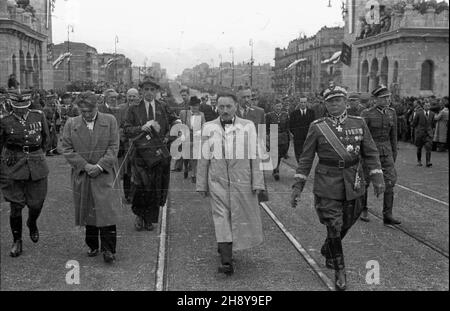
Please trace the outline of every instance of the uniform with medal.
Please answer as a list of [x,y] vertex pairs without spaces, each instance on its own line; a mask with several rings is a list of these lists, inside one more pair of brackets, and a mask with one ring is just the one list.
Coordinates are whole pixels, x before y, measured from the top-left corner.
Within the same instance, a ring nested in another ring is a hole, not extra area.
[[[326,267],[336,270],[336,288],[343,291],[346,287],[345,267],[341,240],[358,218],[361,212],[361,200],[364,196],[365,190],[361,161],[363,160],[370,170],[370,175],[377,195],[383,192],[384,187],[378,151],[364,120],[360,117],[348,115],[345,108],[346,90],[340,87],[334,87],[332,90],[328,89],[323,93],[330,116],[321,118],[313,122],[310,126],[295,176],[296,182],[293,187],[291,204],[295,208],[297,198],[299,198],[311,170],[316,152],[319,158],[315,171],[313,191],[315,200],[315,206],[320,222],[327,226],[327,237],[321,251],[322,255],[326,258]],[[339,101],[340,109],[340,115],[332,115],[331,104]]]
[[30,232],[30,238],[35,244],[39,239],[39,232],[37,226],[37,220],[41,212],[47,192],[47,178],[49,171],[46,161],[44,151],[46,149],[49,137],[49,132],[45,116],[41,111],[28,109],[31,103],[31,96],[27,94],[9,93],[8,99],[13,110],[7,115],[0,119],[0,145],[3,146],[1,167],[2,177],[1,188],[6,201],[10,202],[11,209],[10,216],[10,224],[14,242],[10,254],[13,258],[22,254],[22,210],[26,205],[29,209],[29,216],[27,222]]

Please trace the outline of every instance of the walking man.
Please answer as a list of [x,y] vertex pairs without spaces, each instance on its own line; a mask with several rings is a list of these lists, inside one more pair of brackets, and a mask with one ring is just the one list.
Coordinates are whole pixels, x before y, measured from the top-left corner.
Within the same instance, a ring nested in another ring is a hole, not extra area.
[[45,115],[41,111],[28,109],[31,103],[31,94],[9,93],[8,98],[12,111],[0,119],[0,146],[4,147],[2,151],[1,173],[2,177],[2,190],[5,200],[10,202],[10,225],[13,237],[13,245],[10,252],[10,257],[19,257],[22,253],[22,210],[26,205],[28,208],[28,217],[27,224],[32,242],[37,243],[39,239],[39,231],[37,225],[37,221],[42,209],[47,194],[48,176],[49,171],[44,154],[49,140],[49,132]]
[[414,129],[415,141],[414,141],[417,148],[417,158],[418,166],[423,166],[421,161],[422,157],[422,148],[425,147],[426,163],[426,167],[432,167],[431,159],[431,155],[433,134],[433,127],[435,114],[430,110],[430,104],[427,100],[424,104],[422,109],[417,110],[415,114],[412,122],[412,126]]
[[360,203],[365,191],[362,175],[361,160],[365,161],[370,170],[370,176],[377,196],[383,192],[384,186],[378,152],[369,130],[362,118],[348,115],[346,111],[346,89],[336,86],[332,89],[328,89],[324,91],[325,104],[329,117],[320,118],[312,123],[309,129],[296,173],[291,200],[292,207],[296,207],[297,201],[300,197],[313,164],[316,152],[320,160],[315,171],[313,194],[314,192],[315,206],[320,222],[327,226],[327,238],[321,250],[322,255],[326,257],[326,267],[335,269],[335,285],[337,290],[346,290],[346,277],[342,239],[358,218],[361,211]]
[[[205,123],[202,133],[202,150],[206,150],[208,154],[203,154],[198,163],[196,190],[205,198],[210,197],[218,249],[221,256],[221,264],[218,271],[229,275],[233,274],[234,270],[232,255],[233,250],[247,249],[258,245],[263,242],[262,226],[258,201],[258,194],[265,189],[263,173],[260,169],[260,161],[257,154],[256,129],[252,122],[235,116],[238,105],[236,95],[227,93],[218,95],[218,108],[220,117],[210,122]],[[238,143],[240,138],[244,139],[246,133],[255,139],[246,144]],[[248,151],[252,146],[255,157],[251,158]],[[242,154],[242,158],[233,155]]]
[[[385,188],[383,203],[383,222],[387,225],[396,225],[402,223],[393,217],[394,188],[397,178],[397,173],[395,167],[395,163],[397,156],[397,118],[395,110],[389,107],[391,94],[385,86],[381,85],[371,92],[375,102],[375,106],[371,108],[362,111],[361,116],[365,121],[375,142],[379,152],[381,165],[383,169],[383,173]],[[361,220],[368,222],[367,190],[363,202],[363,212],[361,216]],[[366,179],[366,188],[369,184],[368,175],[366,167],[365,171]]]
[[70,119],[65,124],[62,144],[64,156],[72,168],[71,178],[75,211],[75,225],[80,226],[85,226],[86,231],[85,242],[89,248],[88,257],[95,257],[101,249],[105,263],[111,263],[115,261],[117,235],[116,228],[118,210],[121,206],[119,185],[117,176],[118,172],[117,156],[119,148],[119,135],[117,122],[113,115],[98,112],[97,101],[94,93],[90,92],[80,93],[77,100],[81,115]]
[[308,108],[307,107],[307,98],[300,98],[300,102],[296,110],[291,113],[289,117],[290,122],[289,123],[290,131],[293,135],[294,147],[294,151],[297,162],[298,163],[300,157],[303,151],[303,147],[308,131],[310,125],[315,119],[314,111]]

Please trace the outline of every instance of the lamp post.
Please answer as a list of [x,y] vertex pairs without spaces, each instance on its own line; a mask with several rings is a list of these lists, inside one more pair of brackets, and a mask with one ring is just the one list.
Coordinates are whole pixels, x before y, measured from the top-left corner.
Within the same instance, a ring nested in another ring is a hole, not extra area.
[[250,88],[253,89],[253,65],[254,61],[253,56],[253,41],[254,40],[250,39],[249,44],[251,47],[251,52],[250,69]]
[[[74,33],[74,30],[73,26],[69,24],[67,27],[67,52],[70,53],[70,32]],[[70,57],[69,55],[68,62],[68,80],[70,83],[71,79],[71,64]]]
[[234,67],[234,51],[233,47],[230,47],[230,51],[232,58],[232,77],[231,86],[232,90],[234,86],[234,74],[235,76]]
[[220,61],[219,68],[220,86],[222,86],[222,56],[223,55],[219,54]]

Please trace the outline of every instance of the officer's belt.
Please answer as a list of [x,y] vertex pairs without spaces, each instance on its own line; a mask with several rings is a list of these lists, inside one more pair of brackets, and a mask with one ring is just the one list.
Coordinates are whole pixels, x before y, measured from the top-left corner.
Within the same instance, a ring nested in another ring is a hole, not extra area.
[[339,168],[343,169],[344,168],[348,168],[353,166],[359,163],[359,158],[356,158],[351,161],[347,161],[336,159],[319,158],[319,164],[325,165],[327,166]]
[[39,146],[22,146],[11,144],[7,144],[6,147],[8,149],[11,151],[19,152],[28,153],[32,152],[37,151],[42,148]]

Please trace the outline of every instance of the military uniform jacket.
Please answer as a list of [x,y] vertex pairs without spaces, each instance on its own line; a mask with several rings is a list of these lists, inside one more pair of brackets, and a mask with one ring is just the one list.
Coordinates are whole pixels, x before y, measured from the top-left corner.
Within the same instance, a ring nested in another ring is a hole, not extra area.
[[270,137],[270,124],[277,124],[278,126],[278,145],[288,144],[289,142],[289,117],[288,113],[283,111],[278,114],[275,111],[268,113],[265,118],[266,120],[266,129],[268,137]]
[[[326,122],[344,146],[354,159],[363,159],[365,163],[369,168],[372,173],[381,173],[381,168],[378,151],[367,126],[362,118],[354,116],[349,116],[339,125],[334,124],[331,118],[327,117],[319,119],[311,123],[304,145],[304,149],[299,161],[299,165],[297,169],[297,174],[306,179],[311,170],[316,152],[319,159],[336,160],[342,160],[327,140],[318,127],[319,122]],[[353,200],[363,195],[365,191],[361,165],[357,164],[347,168],[341,168],[325,165],[318,163],[316,167],[314,181],[314,187],[313,191],[317,196],[337,200]],[[361,186],[355,190],[354,185],[357,171],[361,181]]]
[[[0,120],[0,146],[5,147],[2,153],[2,159],[1,168],[6,177],[13,180],[38,180],[48,176],[49,171],[43,150],[46,150],[49,139],[49,131],[45,115],[40,110],[29,110],[27,118],[24,119],[13,113],[11,113]],[[27,153],[25,148],[34,148],[38,147],[41,149]]]
[[397,153],[397,118],[395,110],[392,108],[388,107],[384,109],[384,112],[380,111],[377,107],[374,107],[363,110],[361,113],[361,117],[363,117],[377,146],[380,156],[386,156],[391,155],[395,160]]

